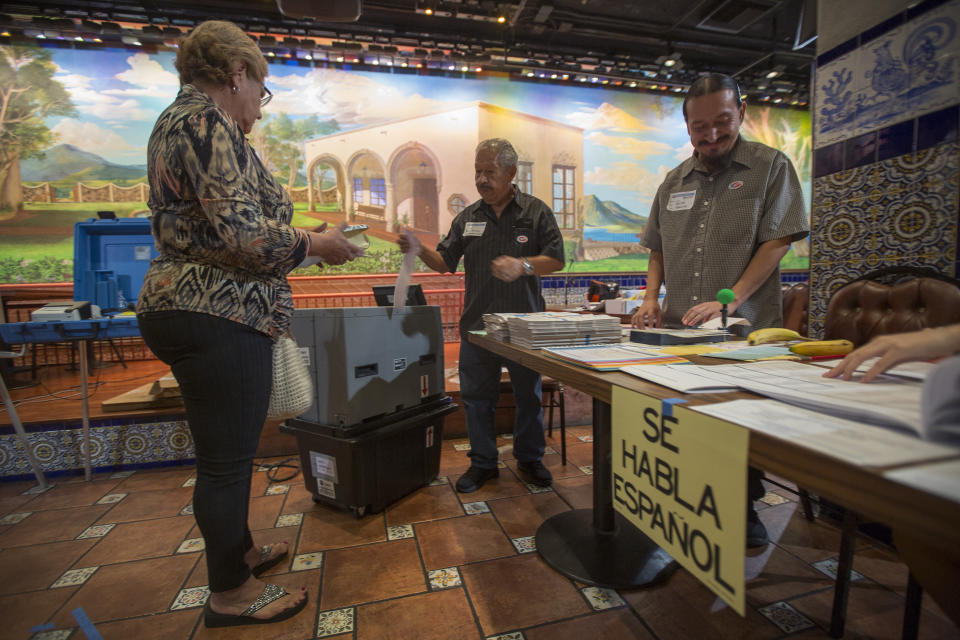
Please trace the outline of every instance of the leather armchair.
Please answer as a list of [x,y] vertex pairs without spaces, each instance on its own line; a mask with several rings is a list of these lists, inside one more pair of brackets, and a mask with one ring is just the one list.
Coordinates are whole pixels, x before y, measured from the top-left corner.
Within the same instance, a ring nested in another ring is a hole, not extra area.
[[929,327],[936,327],[960,322],[960,288],[950,280],[927,277],[917,277],[891,285],[867,279],[852,282],[839,289],[830,300],[824,322],[824,339],[848,339],[858,346],[878,335],[914,331]]

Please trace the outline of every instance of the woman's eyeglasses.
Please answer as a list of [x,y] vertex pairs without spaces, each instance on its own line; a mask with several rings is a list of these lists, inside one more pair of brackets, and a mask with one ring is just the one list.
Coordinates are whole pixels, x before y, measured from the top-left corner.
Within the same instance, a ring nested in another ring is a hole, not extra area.
[[265,107],[272,99],[273,95],[269,89],[265,85],[263,88],[264,94],[260,100],[260,106]]

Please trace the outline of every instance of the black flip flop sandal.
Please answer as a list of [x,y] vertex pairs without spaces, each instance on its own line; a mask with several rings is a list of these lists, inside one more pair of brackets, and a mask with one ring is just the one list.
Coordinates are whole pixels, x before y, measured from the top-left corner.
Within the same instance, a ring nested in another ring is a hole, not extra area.
[[272,558],[268,558],[274,545],[264,545],[261,549],[260,562],[251,569],[251,573],[254,577],[258,577],[266,571],[280,563],[283,559],[287,557],[289,552],[285,552]]
[[273,623],[288,619],[300,612],[306,605],[308,600],[306,596],[300,603],[269,618],[262,619],[250,617],[264,607],[289,594],[281,586],[274,584],[267,584],[260,596],[240,615],[223,614],[211,610],[209,597],[204,607],[204,625],[209,628]]

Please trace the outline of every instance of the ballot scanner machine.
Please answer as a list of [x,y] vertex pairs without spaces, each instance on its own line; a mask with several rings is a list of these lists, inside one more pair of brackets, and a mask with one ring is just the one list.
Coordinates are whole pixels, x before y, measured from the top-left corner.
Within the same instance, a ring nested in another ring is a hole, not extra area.
[[295,309],[290,326],[313,378],[315,395],[312,407],[297,419],[288,420],[280,429],[297,437],[305,483],[316,501],[351,509],[358,517],[368,512],[375,512],[438,477],[443,417],[456,409],[444,388],[443,335],[439,306],[413,306],[401,310],[390,307]]

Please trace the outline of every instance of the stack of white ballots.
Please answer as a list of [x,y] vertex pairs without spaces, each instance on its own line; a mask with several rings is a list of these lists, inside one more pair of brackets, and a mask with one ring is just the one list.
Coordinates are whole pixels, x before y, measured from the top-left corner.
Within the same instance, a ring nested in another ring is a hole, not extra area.
[[621,341],[620,319],[612,316],[595,314],[581,314],[566,312],[543,312],[517,315],[507,319],[511,344],[530,348],[577,346],[617,343]]
[[503,342],[510,342],[509,336],[508,319],[511,317],[525,315],[518,313],[491,313],[482,315],[485,330],[488,336]]

